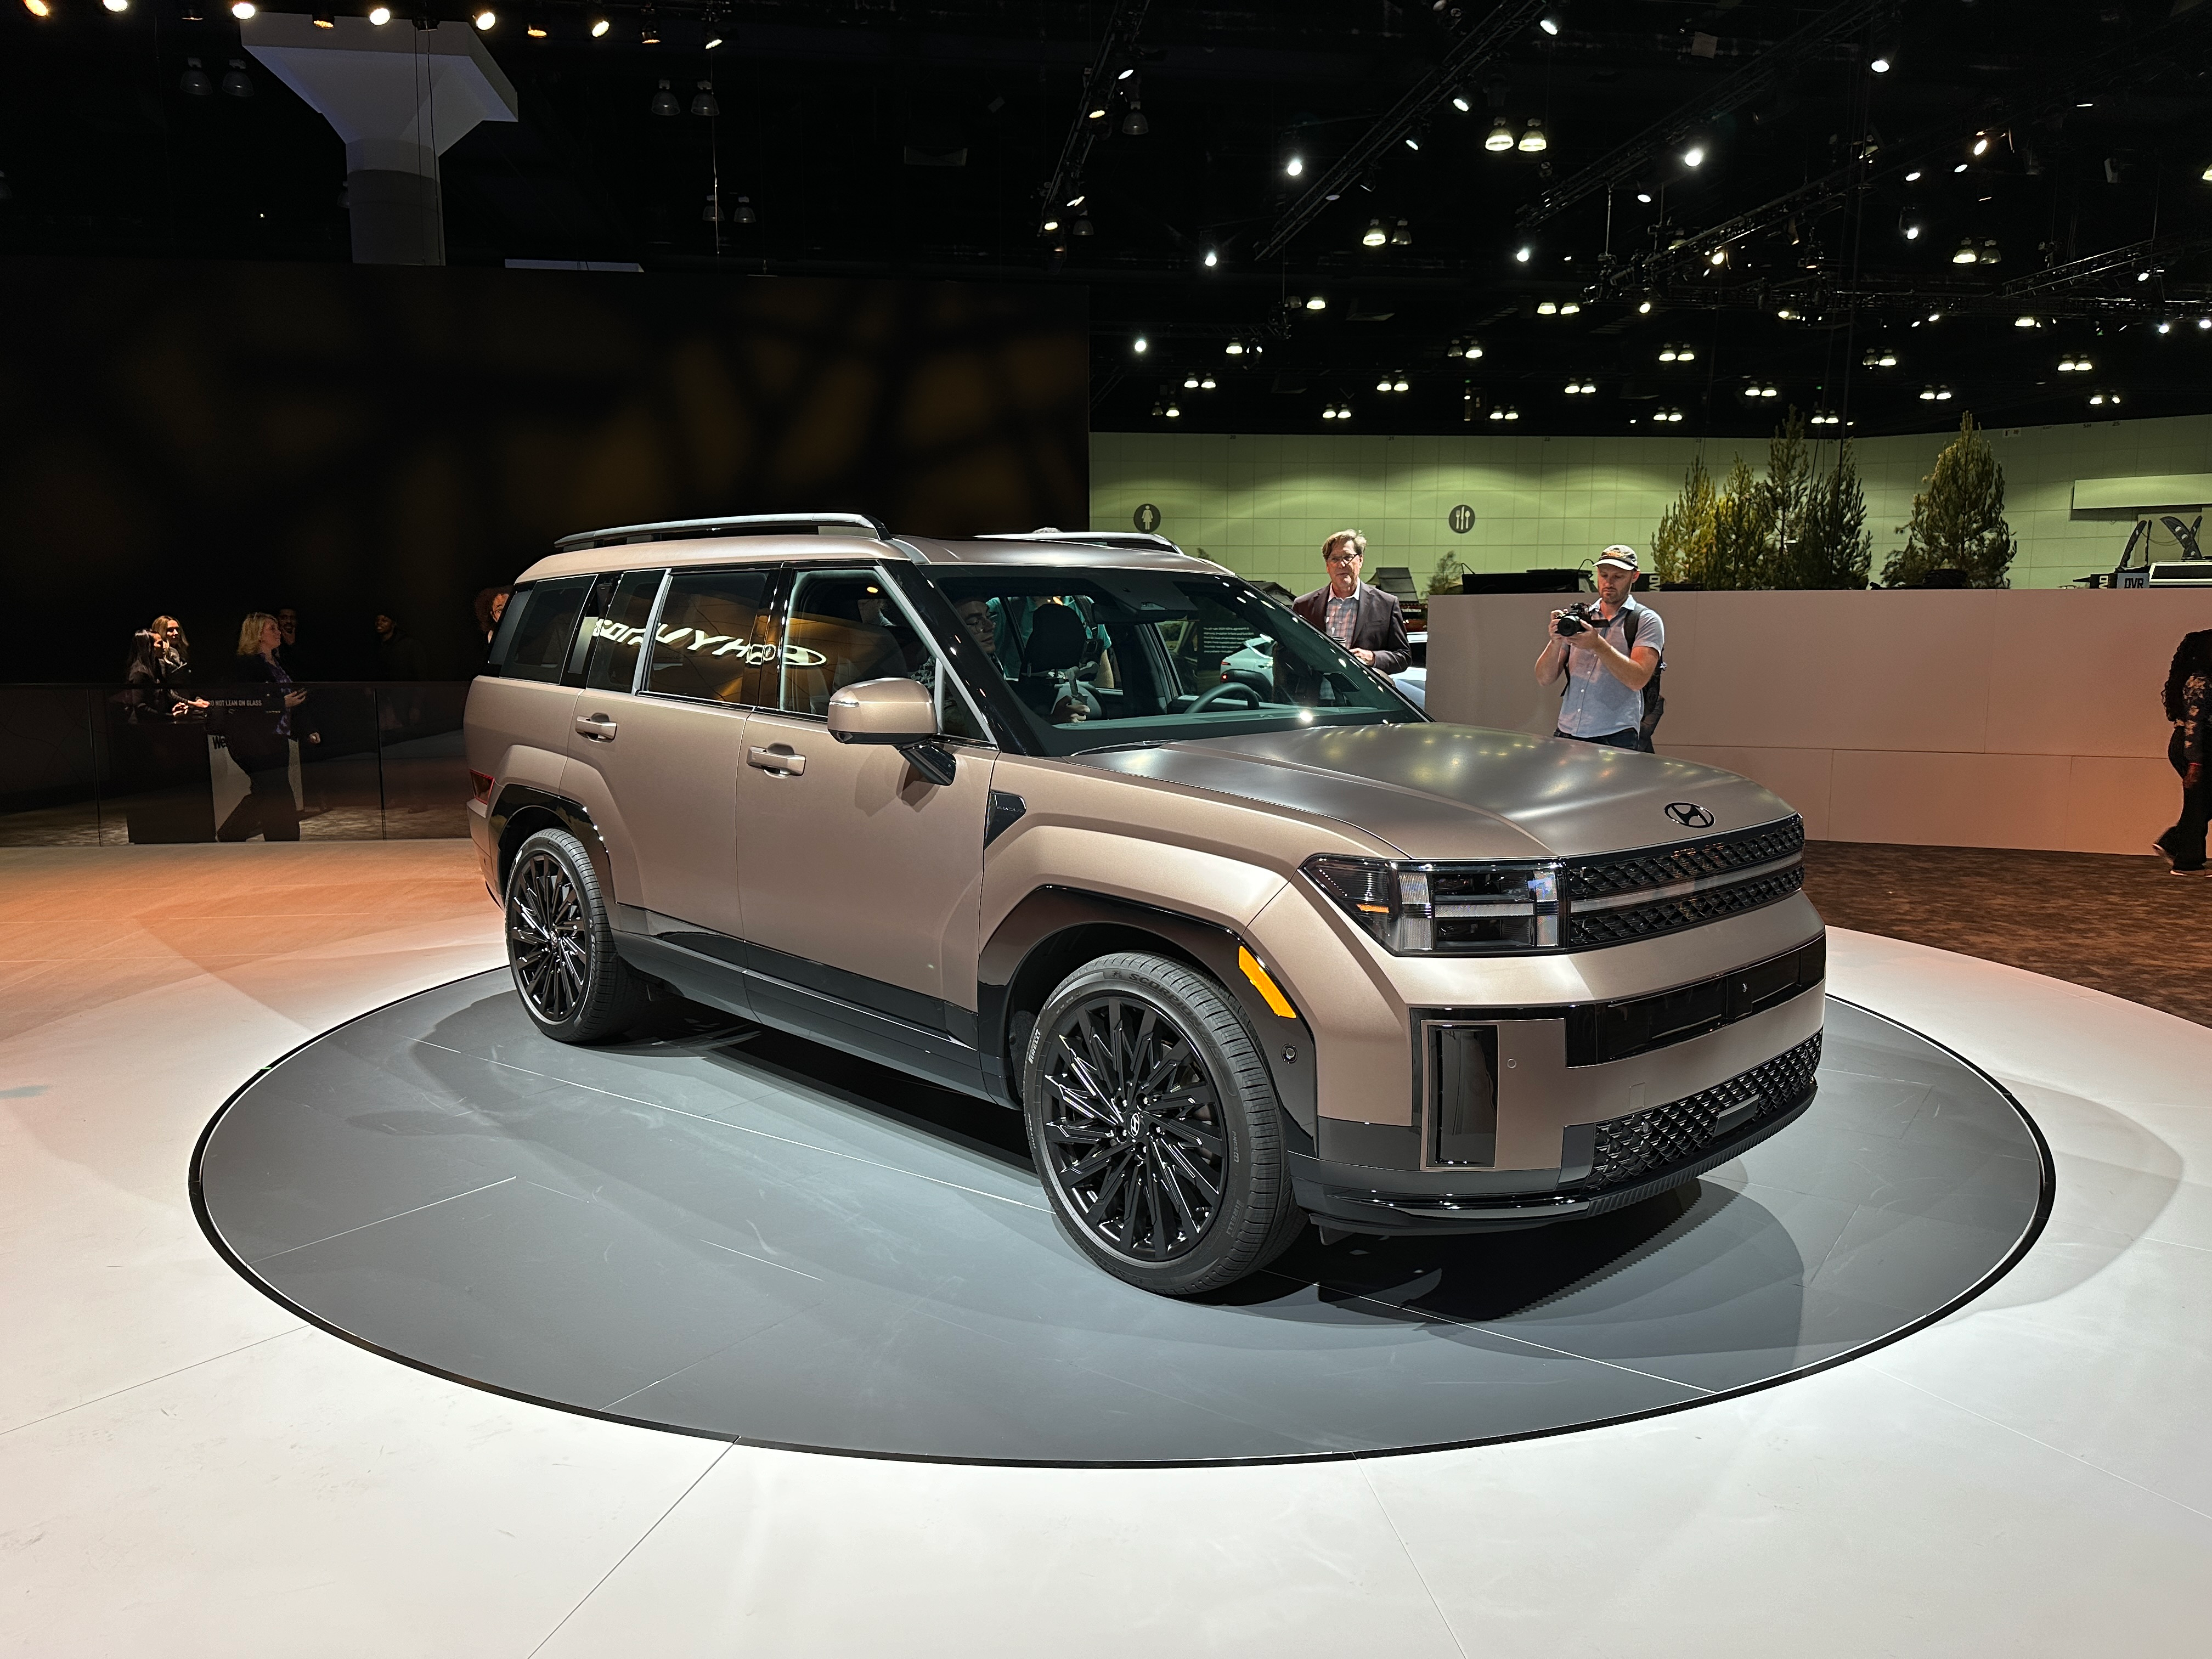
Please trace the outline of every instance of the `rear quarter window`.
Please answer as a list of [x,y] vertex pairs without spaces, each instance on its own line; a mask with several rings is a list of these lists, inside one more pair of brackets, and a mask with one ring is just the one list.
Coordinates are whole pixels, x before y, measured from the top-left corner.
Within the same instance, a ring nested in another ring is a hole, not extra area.
[[518,592],[503,617],[501,635],[507,638],[508,647],[502,659],[495,640],[493,654],[504,677],[552,682],[560,678],[592,579],[587,576],[541,582]]

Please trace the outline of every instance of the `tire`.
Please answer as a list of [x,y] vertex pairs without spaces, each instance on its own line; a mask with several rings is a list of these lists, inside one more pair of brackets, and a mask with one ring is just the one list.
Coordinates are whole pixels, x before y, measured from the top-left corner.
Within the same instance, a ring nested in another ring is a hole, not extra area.
[[640,1019],[647,1001],[647,982],[617,954],[608,913],[592,863],[580,842],[565,831],[549,830],[532,833],[518,851],[507,880],[505,905],[507,944],[511,972],[521,1002],[541,1032],[560,1042],[581,1044],[618,1034]]
[[1293,1202],[1277,1099],[1267,1068],[1234,1001],[1208,976],[1177,961],[1133,951],[1094,959],[1065,979],[1041,1012],[1026,1042],[1023,1070],[1024,1116],[1033,1158],[1062,1231],[1097,1264],[1128,1283],[1165,1296],[1190,1296],[1231,1284],[1270,1262],[1298,1235],[1306,1219]]

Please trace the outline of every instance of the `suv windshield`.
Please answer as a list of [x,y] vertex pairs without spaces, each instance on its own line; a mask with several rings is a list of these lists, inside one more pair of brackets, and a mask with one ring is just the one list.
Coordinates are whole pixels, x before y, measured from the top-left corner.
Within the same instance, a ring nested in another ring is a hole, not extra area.
[[1128,569],[963,568],[957,574],[931,572],[932,580],[1004,684],[992,702],[1024,723],[1044,751],[1060,755],[1126,744],[1282,730],[1308,726],[1421,721],[1425,717],[1335,642],[1243,581],[1231,577]]

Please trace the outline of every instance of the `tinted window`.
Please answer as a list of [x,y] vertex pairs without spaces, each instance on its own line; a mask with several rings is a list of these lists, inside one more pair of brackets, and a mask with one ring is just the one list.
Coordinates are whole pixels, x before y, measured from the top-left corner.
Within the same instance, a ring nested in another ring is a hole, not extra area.
[[763,569],[680,570],[672,578],[656,629],[646,687],[654,693],[735,703],[744,701],[745,669],[768,574]]
[[514,643],[531,588],[526,586],[516,590],[511,594],[488,648],[486,672],[493,676],[501,673]]
[[927,649],[872,570],[807,571],[796,574],[783,632],[774,697],[763,699],[787,712],[823,716],[830,695],[842,686],[861,681],[912,675],[917,666],[933,660]]
[[559,678],[592,579],[585,576],[538,583],[510,602],[509,617],[520,611],[502,672],[508,677],[550,681]]
[[665,573],[656,570],[625,574],[617,586],[605,614],[596,620],[585,682],[589,688],[627,692],[632,690],[641,642]]

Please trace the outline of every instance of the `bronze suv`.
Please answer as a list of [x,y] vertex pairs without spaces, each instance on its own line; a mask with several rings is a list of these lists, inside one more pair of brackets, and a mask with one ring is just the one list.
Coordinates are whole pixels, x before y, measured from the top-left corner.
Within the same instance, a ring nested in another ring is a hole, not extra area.
[[[504,904],[514,981],[532,1019],[550,1037],[583,1043],[624,1030],[654,995],[688,997],[1021,1110],[1040,1179],[1068,1237],[1109,1273],[1170,1296],[1215,1288],[1268,1263],[1310,1220],[1329,1236],[1509,1229],[1601,1214],[1692,1177],[1788,1124],[1813,1101],[1824,1016],[1824,926],[1802,890],[1802,824],[1783,801],[1741,777],[1674,759],[1431,721],[1387,681],[1237,576],[1153,536],[1048,532],[955,541],[901,536],[859,514],[629,526],[569,538],[522,576],[466,706],[471,827],[488,884]],[[1273,641],[1264,675],[1224,667],[1257,638]]]

